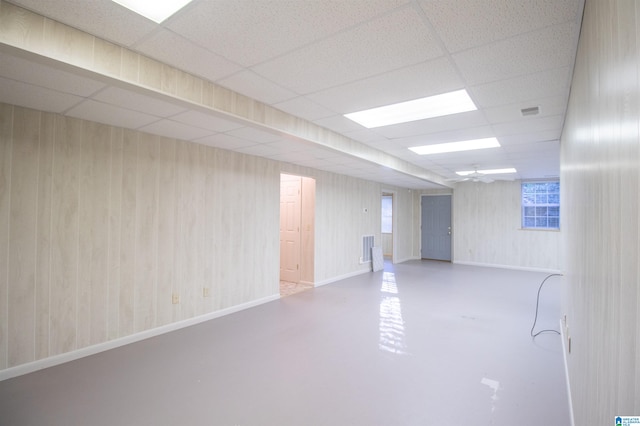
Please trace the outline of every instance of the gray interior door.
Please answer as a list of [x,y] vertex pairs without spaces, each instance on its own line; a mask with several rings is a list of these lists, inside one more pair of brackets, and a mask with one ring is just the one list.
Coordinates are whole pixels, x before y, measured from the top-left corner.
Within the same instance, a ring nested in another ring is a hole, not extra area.
[[421,202],[421,257],[424,259],[451,261],[451,195],[438,195],[436,196],[423,196]]

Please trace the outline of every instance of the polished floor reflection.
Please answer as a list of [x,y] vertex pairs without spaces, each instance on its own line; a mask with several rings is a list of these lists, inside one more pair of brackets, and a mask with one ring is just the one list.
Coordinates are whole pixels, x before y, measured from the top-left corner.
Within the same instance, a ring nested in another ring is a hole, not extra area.
[[[490,425],[558,426],[570,424],[560,336],[545,333],[534,340],[529,336],[538,285],[547,274],[456,265],[441,262],[413,261],[397,265],[385,264],[385,271],[369,273],[287,297],[261,306],[141,342],[0,383],[0,418],[3,425],[394,425]],[[559,328],[559,281],[549,281],[542,293],[538,328]]]

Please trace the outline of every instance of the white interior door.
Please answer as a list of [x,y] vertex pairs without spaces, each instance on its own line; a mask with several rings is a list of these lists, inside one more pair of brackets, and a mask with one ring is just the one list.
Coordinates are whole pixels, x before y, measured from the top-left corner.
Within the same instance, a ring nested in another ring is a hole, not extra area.
[[424,259],[451,261],[451,195],[439,195],[437,196],[423,196],[421,203],[421,257]]
[[298,283],[300,280],[300,232],[301,210],[301,176],[281,175],[280,210],[280,280],[290,282]]

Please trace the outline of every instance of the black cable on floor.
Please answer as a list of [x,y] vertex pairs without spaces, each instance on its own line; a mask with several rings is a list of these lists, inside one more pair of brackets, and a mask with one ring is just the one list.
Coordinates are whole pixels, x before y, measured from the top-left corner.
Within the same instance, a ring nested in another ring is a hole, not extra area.
[[533,339],[534,338],[543,333],[547,332],[551,332],[555,333],[559,335],[562,334],[558,331],[549,329],[542,330],[534,334],[534,329],[537,321],[539,306],[540,293],[543,286],[546,281],[550,278],[554,276],[562,276],[562,274],[553,273],[547,276],[541,283],[538,290],[536,304],[535,315],[532,327],[530,333]]

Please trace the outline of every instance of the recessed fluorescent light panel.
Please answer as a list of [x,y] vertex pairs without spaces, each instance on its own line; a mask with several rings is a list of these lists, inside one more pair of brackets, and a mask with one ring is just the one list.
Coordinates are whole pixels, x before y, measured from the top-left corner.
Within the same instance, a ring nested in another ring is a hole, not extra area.
[[345,117],[354,121],[367,128],[372,128],[449,115],[459,113],[477,110],[475,105],[465,90],[460,90],[443,94],[385,106],[357,112],[345,114]]
[[192,1],[193,0],[112,0],[115,2],[157,23],[161,23],[162,22]]
[[506,168],[502,169],[490,169],[482,170],[464,171],[460,171],[454,172],[457,174],[461,176],[465,176],[476,173],[491,175],[498,174],[502,174],[517,173],[517,170],[514,168]]
[[424,155],[445,153],[483,149],[501,147],[495,136],[491,138],[488,138],[471,140],[439,144],[428,145],[408,148],[412,151],[420,155]]

